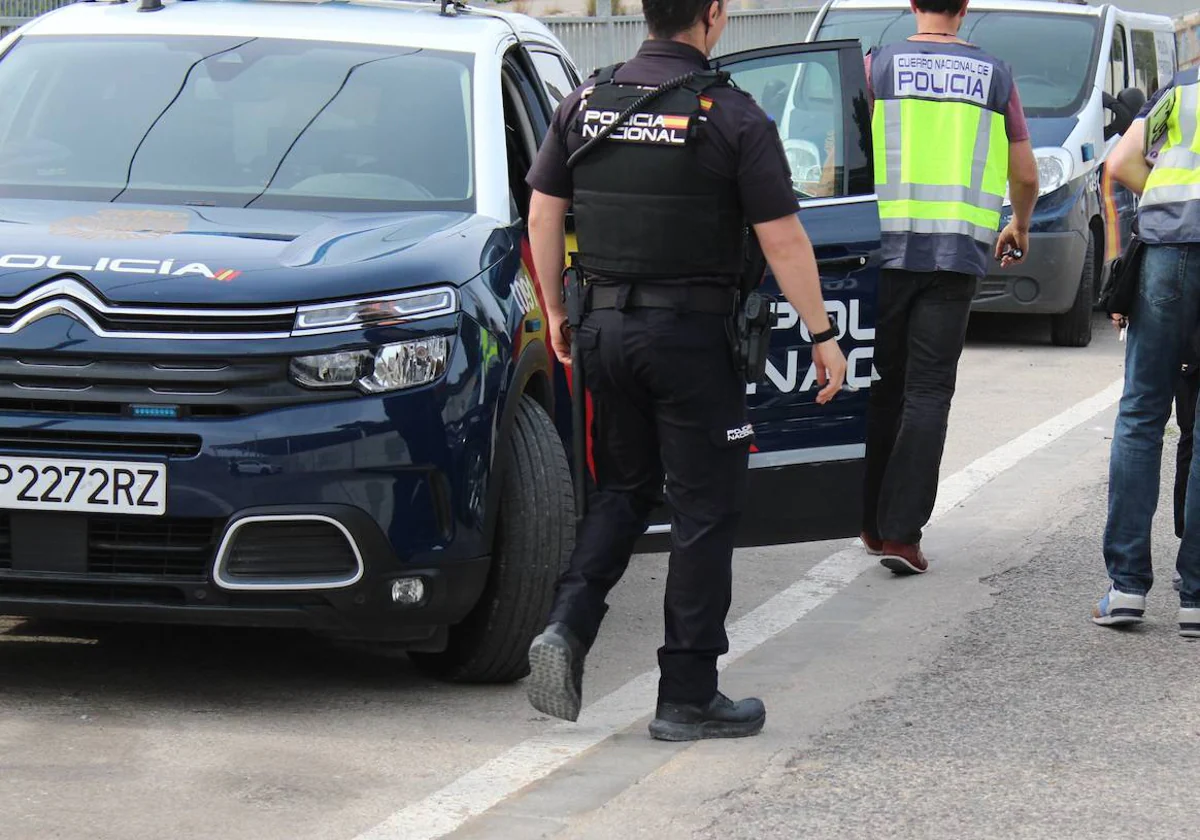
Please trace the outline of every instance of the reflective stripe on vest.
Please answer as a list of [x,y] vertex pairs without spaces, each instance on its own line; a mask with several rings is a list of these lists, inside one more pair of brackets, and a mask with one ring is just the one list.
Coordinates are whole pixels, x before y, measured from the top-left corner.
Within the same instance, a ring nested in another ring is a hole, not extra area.
[[1177,77],[1175,87],[1165,95],[1174,97],[1174,106],[1168,121],[1167,137],[1147,180],[1139,206],[1139,234],[1144,241],[1152,243],[1179,243],[1200,241],[1200,128],[1197,115],[1200,110],[1200,82],[1194,69]]
[[883,231],[966,235],[990,248],[998,230],[1008,172],[1008,145],[1003,115],[966,103],[900,99],[877,103],[873,120],[875,151],[876,187]]

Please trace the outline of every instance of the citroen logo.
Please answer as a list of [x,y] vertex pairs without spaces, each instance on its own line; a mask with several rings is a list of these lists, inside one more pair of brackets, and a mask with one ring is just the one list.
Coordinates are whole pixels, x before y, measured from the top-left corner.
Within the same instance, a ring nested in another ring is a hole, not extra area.
[[109,311],[109,307],[91,290],[79,282],[71,279],[60,279],[33,289],[12,302],[0,303],[0,312],[17,316],[11,324],[0,329],[1,334],[12,334],[42,319],[56,315],[66,315],[98,335],[103,335],[105,331],[94,320],[93,313]]

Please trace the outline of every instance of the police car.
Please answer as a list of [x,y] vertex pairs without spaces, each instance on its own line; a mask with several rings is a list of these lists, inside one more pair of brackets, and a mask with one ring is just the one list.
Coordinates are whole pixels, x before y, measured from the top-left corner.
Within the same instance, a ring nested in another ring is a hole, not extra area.
[[[401,646],[429,672],[456,680],[505,681],[524,676],[529,641],[539,631],[575,535],[569,383],[547,348],[546,322],[524,234],[529,192],[523,180],[557,102],[580,80],[571,58],[544,25],[527,17],[442,4],[368,0],[319,4],[237,0],[78,2],[34,20],[0,44],[0,615],[291,628]],[[817,408],[807,335],[784,307],[766,382],[752,388],[755,475],[743,544],[855,535],[871,348],[878,233],[862,119],[850,116],[837,139],[833,180],[815,187],[796,177],[855,385],[831,407]],[[747,85],[791,75],[803,61],[834,73],[839,100],[850,109],[864,86],[855,43],[751,52],[728,62]],[[647,542],[670,529],[659,514]]]

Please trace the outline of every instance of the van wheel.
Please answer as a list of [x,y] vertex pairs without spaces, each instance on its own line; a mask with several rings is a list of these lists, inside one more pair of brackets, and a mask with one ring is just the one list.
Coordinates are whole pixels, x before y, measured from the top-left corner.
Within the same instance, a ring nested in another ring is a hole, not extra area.
[[450,628],[447,650],[438,653],[414,652],[409,656],[422,671],[439,678],[457,682],[504,683],[519,680],[529,673],[528,649],[534,637],[543,629],[559,575],[568,563],[573,546],[575,505],[569,463],[559,435],[544,407],[528,396],[521,396],[508,446],[508,466],[504,478],[490,574],[479,602],[463,622]]
[[1091,343],[1095,277],[1095,234],[1090,232],[1079,287],[1071,309],[1064,313],[1052,316],[1051,327],[1051,337],[1053,345],[1069,347],[1086,347]]

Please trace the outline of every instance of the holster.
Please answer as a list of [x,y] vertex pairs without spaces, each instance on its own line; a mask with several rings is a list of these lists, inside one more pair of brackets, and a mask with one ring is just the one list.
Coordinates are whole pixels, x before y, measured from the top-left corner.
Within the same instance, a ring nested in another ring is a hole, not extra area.
[[756,384],[764,378],[770,346],[771,333],[778,322],[778,314],[773,310],[771,299],[756,291],[766,271],[766,260],[752,228],[746,232],[746,237],[742,275],[739,285],[739,299],[731,337],[735,367],[742,375],[747,384]]
[[774,312],[769,298],[756,291],[743,294],[735,322],[734,358],[736,367],[741,373],[748,384],[756,384],[764,379],[772,330],[778,322],[778,314]]

